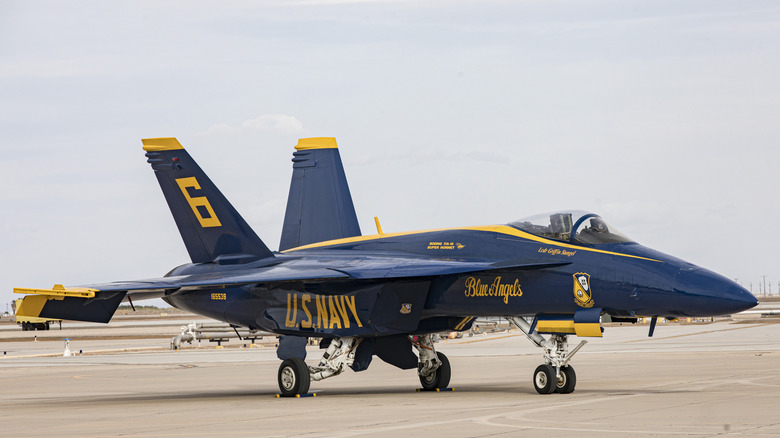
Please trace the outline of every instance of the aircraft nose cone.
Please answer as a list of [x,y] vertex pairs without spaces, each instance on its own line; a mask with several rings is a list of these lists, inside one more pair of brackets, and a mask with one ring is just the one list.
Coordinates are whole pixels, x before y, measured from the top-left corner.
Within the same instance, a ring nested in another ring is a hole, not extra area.
[[700,268],[686,269],[681,270],[676,277],[675,288],[678,307],[686,314],[692,316],[713,316],[734,314],[752,308],[758,304],[758,300],[748,291],[733,281],[705,269]]

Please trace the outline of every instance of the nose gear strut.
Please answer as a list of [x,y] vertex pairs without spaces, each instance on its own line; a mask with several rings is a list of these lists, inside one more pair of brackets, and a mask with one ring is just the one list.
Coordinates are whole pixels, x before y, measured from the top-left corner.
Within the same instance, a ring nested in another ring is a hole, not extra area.
[[553,334],[547,340],[537,332],[531,332],[531,325],[522,317],[508,316],[504,317],[519,329],[537,346],[544,350],[544,364],[537,367],[534,373],[533,381],[536,391],[541,394],[549,394],[553,392],[562,393],[573,393],[576,383],[576,374],[573,367],[568,364],[573,357],[588,341],[583,340],[569,352],[566,334]]

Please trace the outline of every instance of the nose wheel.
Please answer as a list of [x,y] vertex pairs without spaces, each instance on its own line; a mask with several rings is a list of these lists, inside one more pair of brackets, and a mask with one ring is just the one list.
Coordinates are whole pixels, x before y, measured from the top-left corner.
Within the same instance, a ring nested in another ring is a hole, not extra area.
[[567,394],[573,392],[576,384],[576,374],[571,366],[561,367],[558,373],[552,365],[544,364],[536,368],[533,377],[534,387],[539,394],[549,394],[554,393]]
[[556,386],[554,392],[564,394],[568,394],[573,392],[575,388],[576,384],[576,374],[572,366],[565,366],[561,367],[556,380]]
[[555,370],[551,365],[544,364],[537,367],[534,373],[533,378],[534,387],[539,394],[549,394],[553,393],[556,387],[556,375]]

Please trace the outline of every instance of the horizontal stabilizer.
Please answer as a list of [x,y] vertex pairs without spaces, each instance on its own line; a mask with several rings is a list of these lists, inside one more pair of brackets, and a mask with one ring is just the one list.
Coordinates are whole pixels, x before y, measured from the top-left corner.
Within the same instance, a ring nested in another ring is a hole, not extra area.
[[62,319],[91,322],[108,323],[125,296],[125,292],[108,292],[98,294],[90,298],[86,298],[74,296],[57,296],[36,294],[25,296],[17,309],[17,315],[22,316],[55,319]]

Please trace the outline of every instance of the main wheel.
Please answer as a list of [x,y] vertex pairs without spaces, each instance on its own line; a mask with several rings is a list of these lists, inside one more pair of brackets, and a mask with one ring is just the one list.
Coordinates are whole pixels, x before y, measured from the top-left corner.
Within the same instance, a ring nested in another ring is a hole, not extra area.
[[287,397],[292,397],[299,394],[305,394],[309,391],[310,383],[310,375],[308,367],[302,359],[296,358],[290,358],[283,361],[279,368],[278,375],[278,384],[282,396]]
[[571,393],[574,391],[576,383],[576,374],[572,366],[565,366],[560,369],[560,375],[557,379],[557,384],[555,390],[556,393],[566,394]]
[[437,352],[437,356],[441,364],[434,372],[427,376],[419,376],[423,389],[427,391],[432,391],[436,389],[440,389],[447,388],[449,384],[451,375],[451,367],[447,357],[442,352]]
[[555,391],[556,385],[556,376],[555,369],[550,365],[544,364],[537,367],[534,373],[533,378],[534,387],[539,394],[549,394]]

